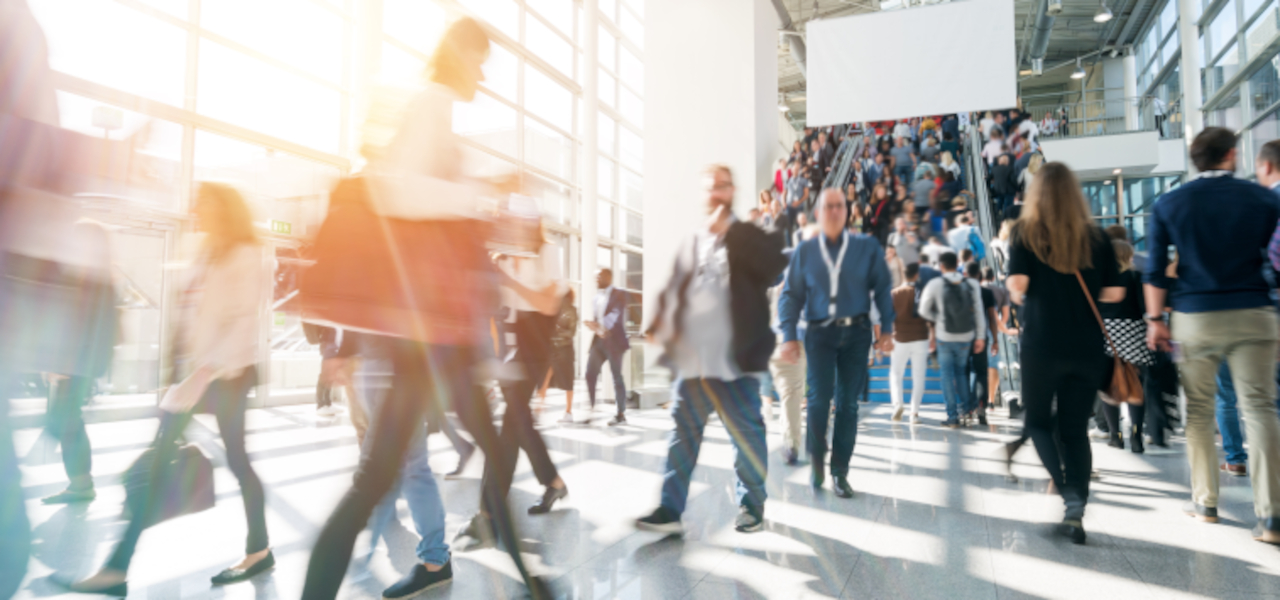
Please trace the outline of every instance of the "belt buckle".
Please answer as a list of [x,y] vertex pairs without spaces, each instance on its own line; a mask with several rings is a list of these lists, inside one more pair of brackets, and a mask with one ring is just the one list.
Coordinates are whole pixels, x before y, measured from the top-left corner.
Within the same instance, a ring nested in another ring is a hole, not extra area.
[[854,318],[852,317],[844,317],[836,320],[834,324],[839,327],[847,327],[852,325]]

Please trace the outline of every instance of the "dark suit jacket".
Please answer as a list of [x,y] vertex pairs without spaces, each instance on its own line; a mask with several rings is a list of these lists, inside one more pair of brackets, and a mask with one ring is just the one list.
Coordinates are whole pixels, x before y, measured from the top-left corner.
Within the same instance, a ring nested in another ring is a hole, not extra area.
[[[742,374],[766,370],[776,342],[776,335],[770,327],[771,317],[767,292],[788,264],[788,258],[783,252],[785,241],[781,232],[771,227],[763,229],[749,222],[735,221],[726,232],[724,241],[729,265],[734,359]],[[694,255],[694,239],[691,235],[678,250],[671,278],[659,296],[654,320],[645,332],[655,336],[667,349],[680,338],[688,287],[697,265]]]
[[[599,336],[594,337],[592,344],[604,343],[606,351],[610,354],[620,354],[626,352],[630,347],[628,337],[625,328],[625,315],[627,300],[627,293],[614,287],[606,305],[604,314],[600,323],[606,332],[603,338]],[[589,306],[585,306],[584,309],[589,309],[591,318],[595,319],[595,299],[593,298]]]

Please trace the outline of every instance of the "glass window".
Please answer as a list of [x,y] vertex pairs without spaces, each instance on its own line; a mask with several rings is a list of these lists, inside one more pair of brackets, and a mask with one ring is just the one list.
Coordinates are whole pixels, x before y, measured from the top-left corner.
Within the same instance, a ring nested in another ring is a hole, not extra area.
[[525,119],[525,162],[564,179],[572,180],[575,161],[574,156],[573,144],[568,137],[530,119]]
[[475,178],[489,178],[497,176],[507,176],[517,172],[517,166],[509,161],[465,144],[461,146],[462,153],[463,174]]
[[613,255],[611,248],[604,246],[597,246],[597,267],[604,269],[613,269]]
[[485,79],[482,85],[496,94],[513,102],[517,102],[517,82],[518,62],[515,54],[498,44],[491,44],[489,57],[483,67]]
[[377,78],[380,83],[408,88],[420,87],[424,82],[425,63],[416,56],[399,48],[395,44],[388,42],[383,42],[381,52],[381,60]]
[[[458,2],[473,14],[479,18],[486,21],[513,39],[519,39],[517,6],[510,0],[458,0]],[[412,0],[421,2],[424,0]]]
[[485,93],[477,93],[473,102],[454,102],[453,124],[454,132],[511,157],[517,157],[516,110],[504,104]]
[[1211,95],[1219,89],[1239,71],[1239,59],[1236,45],[1232,44],[1218,62],[1205,71],[1206,87],[1206,96]]
[[617,108],[617,84],[616,79],[601,69],[598,76],[598,93],[600,101],[609,107]]
[[417,0],[383,0],[383,32],[392,37],[427,55],[433,52],[449,21],[447,12],[436,2]]
[[597,235],[603,238],[613,238],[614,234],[613,229],[615,206],[605,203],[599,203],[597,211]]
[[1246,20],[1253,16],[1263,5],[1269,2],[1269,0],[1243,0],[1243,4],[1244,16]]
[[[182,126],[172,122],[153,118],[65,92],[57,91],[60,127],[98,138],[107,137],[114,140],[133,139],[133,153],[127,161],[112,161],[113,177],[108,180],[93,181],[84,191],[110,194],[168,210],[177,210],[182,179],[181,154],[183,131]],[[118,116],[122,125],[114,130],[104,130],[96,116],[104,111]]]
[[616,163],[609,159],[601,156],[598,160],[597,191],[601,198],[610,199],[615,199],[614,192],[614,182],[616,171]]
[[1125,193],[1124,201],[1126,214],[1139,214],[1149,212],[1152,205],[1159,196],[1164,193],[1165,180],[1161,177],[1145,177],[1143,178],[1126,178],[1124,183]]
[[626,127],[620,127],[621,160],[623,165],[639,171],[643,170],[644,150],[643,139]]
[[1095,217],[1117,215],[1117,202],[1116,187],[1113,180],[1108,180],[1104,182],[1082,182],[1082,190],[1091,209],[1091,214]]
[[1229,4],[1215,16],[1209,27],[1210,47],[1209,57],[1215,56],[1224,48],[1235,41],[1235,37],[1237,33],[1237,17],[1234,4]]
[[179,107],[183,106],[185,82],[186,31],[118,3],[99,0],[30,0],[29,5],[47,38],[50,65],[52,69],[150,99]]
[[567,132],[573,132],[574,99],[572,93],[533,66],[525,65],[525,108],[530,112],[544,119]]
[[623,252],[623,257],[625,261],[626,269],[625,287],[628,289],[637,290],[643,289],[643,255],[638,253]]
[[625,119],[639,127],[644,127],[644,114],[643,103],[638,96],[624,88],[620,90],[620,104],[619,109]]
[[599,58],[599,63],[611,71],[616,72],[617,68],[616,60],[617,52],[617,39],[604,27],[600,25],[598,34]]
[[202,2],[200,26],[334,83],[341,82],[343,62],[343,20],[337,14],[309,0],[218,0],[213,2]]
[[[1251,59],[1258,56],[1265,51],[1273,37],[1276,27],[1276,16],[1274,10],[1269,8],[1267,13],[1254,21],[1249,27],[1245,35],[1247,58]],[[1268,29],[1269,33],[1254,35],[1258,29]]]
[[189,9],[189,4],[188,0],[137,0],[141,3],[163,11],[184,20],[188,19]]
[[1144,215],[1136,217],[1127,217],[1125,220],[1125,225],[1128,231],[1134,247],[1135,251],[1146,251],[1147,220],[1149,217]]
[[622,193],[625,202],[628,207],[638,210],[643,209],[643,180],[640,175],[627,169],[622,169]]
[[332,154],[338,154],[341,123],[341,97],[338,91],[274,67],[210,40],[201,40],[197,110],[205,115]]
[[639,17],[644,18],[644,0],[626,0],[626,4],[632,8]]
[[625,37],[633,43],[640,49],[644,49],[644,30],[642,25],[638,19],[628,10],[620,10],[620,27]]
[[1178,0],[1167,0],[1159,19],[1160,29],[1160,37],[1163,38],[1165,34],[1171,31],[1175,28],[1178,16],[1177,9]]
[[110,368],[100,383],[101,391],[108,394],[153,394],[160,384],[160,365],[162,353],[162,318],[161,308],[165,299],[164,286],[166,257],[165,238],[163,232],[138,229],[129,229],[114,232],[110,239],[112,261],[117,289],[122,305],[118,313],[120,338],[117,342]]
[[1276,113],[1273,112],[1267,115],[1252,128],[1253,148],[1253,155],[1256,156],[1258,152],[1265,143],[1276,139],[1280,139],[1280,123],[1277,119]]
[[1161,62],[1162,66],[1176,60],[1178,56],[1178,51],[1181,48],[1176,37],[1166,42],[1162,47],[1162,60]]
[[1230,97],[1217,109],[1208,113],[1206,120],[1207,124],[1215,126],[1226,127],[1235,130],[1243,126],[1239,94],[1238,89],[1231,93]]
[[617,22],[617,0],[600,0],[598,1],[600,12],[611,21]]
[[1276,68],[1276,58],[1263,64],[1259,70],[1249,77],[1252,107],[1255,114],[1264,110],[1280,100],[1280,77]]
[[620,50],[619,56],[620,58],[620,70],[619,74],[623,82],[634,90],[639,93],[643,93],[644,87],[644,70],[642,62],[633,54],[623,46]]
[[567,76],[573,77],[574,53],[572,46],[537,18],[526,18],[525,46],[528,50]]
[[545,19],[562,32],[571,37],[574,35],[574,15],[573,11],[574,5],[573,0],[526,0],[527,6]]
[[603,113],[600,113],[598,119],[598,141],[600,153],[612,156],[617,156],[617,152],[615,148],[616,132],[616,121]]
[[541,209],[548,219],[572,227],[574,215],[571,193],[569,186],[527,172],[524,180],[525,188],[525,193],[537,199]]
[[624,211],[623,221],[624,229],[622,238],[625,242],[636,246],[643,246],[643,218],[638,214],[627,211]]
[[1159,50],[1159,44],[1161,40],[1159,35],[1160,31],[1158,24],[1149,30],[1145,43],[1144,43],[1148,50],[1147,60],[1154,59],[1158,62]]

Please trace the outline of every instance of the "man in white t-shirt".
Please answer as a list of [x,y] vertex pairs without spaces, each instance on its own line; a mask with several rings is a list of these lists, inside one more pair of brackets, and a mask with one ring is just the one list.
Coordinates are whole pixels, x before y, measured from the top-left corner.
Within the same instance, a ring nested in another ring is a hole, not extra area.
[[969,248],[970,237],[973,230],[971,214],[964,214],[956,217],[956,226],[951,229],[947,234],[948,243],[951,249],[958,255]]

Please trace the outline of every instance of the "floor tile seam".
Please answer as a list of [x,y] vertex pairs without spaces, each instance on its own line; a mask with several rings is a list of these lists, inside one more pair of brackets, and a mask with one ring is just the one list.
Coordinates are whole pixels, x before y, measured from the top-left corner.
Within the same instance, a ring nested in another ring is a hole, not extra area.
[[[857,568],[863,557],[868,553],[865,549],[854,547],[858,550],[856,557],[848,575],[838,594],[837,598],[844,598],[853,577],[857,572]],[[885,508],[888,503],[888,498],[884,497],[877,512],[874,517],[868,521],[874,523],[878,522],[881,517],[885,512]]]

